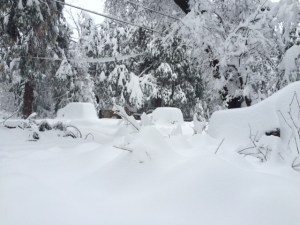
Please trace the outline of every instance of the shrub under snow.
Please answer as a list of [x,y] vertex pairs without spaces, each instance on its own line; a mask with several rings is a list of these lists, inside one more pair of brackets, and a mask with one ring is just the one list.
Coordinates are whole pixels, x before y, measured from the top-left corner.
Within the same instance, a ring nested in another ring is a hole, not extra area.
[[72,102],[74,103],[70,103],[62,109],[58,110],[57,115],[57,119],[67,119],[74,120],[72,119],[81,120],[94,120],[98,119],[96,111],[94,105],[91,103],[86,103]]

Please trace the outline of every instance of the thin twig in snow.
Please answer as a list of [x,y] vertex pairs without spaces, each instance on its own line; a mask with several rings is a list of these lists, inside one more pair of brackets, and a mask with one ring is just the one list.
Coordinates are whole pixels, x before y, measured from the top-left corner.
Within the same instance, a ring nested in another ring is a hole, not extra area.
[[122,150],[127,151],[131,153],[133,152],[133,150],[128,148],[117,146],[113,146],[114,148]]
[[5,119],[1,122],[4,126],[5,122],[11,118],[19,112],[20,108],[18,109],[16,110],[18,111],[16,111]]
[[295,163],[297,159],[297,157],[293,160],[292,167],[293,168],[295,169],[296,167],[298,170],[298,166],[300,169],[300,163],[295,164]]
[[126,113],[125,111],[124,114],[121,110],[117,109],[116,111],[115,109],[115,113],[121,117],[126,121],[132,125],[137,131],[140,131],[140,128],[136,126],[133,122],[128,119],[129,117]]
[[300,154],[298,144],[296,137],[294,137],[294,142],[295,140],[296,147],[298,154]]
[[72,125],[69,125],[65,127],[68,128],[73,128],[79,133],[79,137],[82,138],[82,134],[78,128]]
[[94,135],[92,133],[88,133],[85,137],[85,140],[87,140],[88,136],[91,136],[94,141]]
[[152,159],[150,155],[146,150],[145,153],[150,160],[152,160]]
[[224,137],[221,142],[219,144],[215,152],[216,155],[218,151],[223,143],[225,139]]
[[278,111],[279,113],[282,117],[287,125],[292,129],[292,127],[287,121],[283,114],[279,109]]
[[249,147],[239,150],[238,153],[244,154],[243,151],[244,151],[255,148],[256,147],[252,146],[250,147]]

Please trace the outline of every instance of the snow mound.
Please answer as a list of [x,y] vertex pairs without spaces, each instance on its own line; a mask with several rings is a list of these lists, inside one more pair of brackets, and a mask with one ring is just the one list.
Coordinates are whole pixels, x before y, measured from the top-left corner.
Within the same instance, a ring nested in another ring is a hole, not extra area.
[[[250,129],[252,134],[256,134],[260,136],[267,131],[280,127],[280,124],[273,99],[267,99],[267,100],[257,104],[248,108],[235,109],[218,111],[213,114],[209,123],[208,134],[215,138],[221,139],[225,138],[226,142],[234,143],[239,144],[244,143],[249,140]],[[271,103],[265,105],[265,103],[271,101]]]
[[58,110],[57,115],[57,119],[84,120],[96,120],[98,119],[96,111],[94,106],[92,103],[88,103],[74,102],[75,103],[70,103],[63,108]]
[[152,119],[155,123],[164,124],[169,124],[182,123],[184,122],[183,117],[183,115],[180,109],[172,107],[161,107],[156,109],[155,109],[152,114]]
[[280,132],[280,139],[282,144],[281,149],[284,150],[284,149],[293,146],[287,146],[291,139],[297,138],[297,131],[300,127],[300,107],[299,103],[300,97],[300,82],[296,82],[279,91],[267,99],[257,104],[247,108],[226,110],[216,112],[212,115],[208,130],[208,134],[212,136],[213,138],[224,139],[226,143],[236,147],[243,146],[250,141],[255,142],[259,142],[260,139],[266,139],[266,132],[273,131],[279,128]]
[[124,142],[121,146],[131,151],[131,156],[140,163],[148,162],[151,161],[156,162],[161,161],[165,163],[178,159],[177,155],[171,147],[166,141],[162,134],[154,127],[150,126],[142,127],[142,128],[139,132],[130,134],[124,138]]

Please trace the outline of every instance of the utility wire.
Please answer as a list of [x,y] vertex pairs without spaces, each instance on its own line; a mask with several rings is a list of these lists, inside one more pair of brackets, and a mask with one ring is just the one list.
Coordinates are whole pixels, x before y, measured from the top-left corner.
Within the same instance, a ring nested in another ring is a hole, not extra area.
[[179,18],[172,16],[168,15],[164,13],[153,9],[145,6],[139,3],[136,3],[129,0],[127,0],[125,1],[131,4],[136,5],[145,9],[161,15],[167,17],[171,18],[175,20],[180,20]]
[[[56,58],[44,57],[35,57],[25,56],[21,56],[19,57],[26,58],[41,60],[58,61],[64,61],[64,60],[72,62],[79,62],[96,63],[103,63],[119,61],[126,60],[132,58],[133,58],[144,55],[145,54],[133,54],[131,55],[126,55],[113,57],[97,58],[90,58],[81,60],[69,59]],[[20,61],[20,59],[18,59],[15,61]]]
[[119,19],[111,15],[108,15],[94,11],[90,10],[77,6],[67,3],[63,2],[59,0],[52,0],[54,1],[61,4],[84,11],[97,15],[110,19],[116,21],[120,23],[122,23],[134,26],[147,30],[157,33],[161,33],[160,32],[151,28],[150,28],[140,25],[127,21]]

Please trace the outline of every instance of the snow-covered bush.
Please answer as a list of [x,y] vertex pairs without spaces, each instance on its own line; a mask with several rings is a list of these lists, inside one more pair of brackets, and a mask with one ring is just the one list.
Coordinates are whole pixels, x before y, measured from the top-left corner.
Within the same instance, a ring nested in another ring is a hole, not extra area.
[[74,120],[97,120],[98,118],[97,113],[93,104],[91,103],[73,102],[74,103],[70,103],[63,108],[58,110],[57,115],[57,119]]
[[183,123],[183,115],[180,109],[172,107],[159,107],[152,112],[151,116],[154,123],[161,124],[179,124]]

